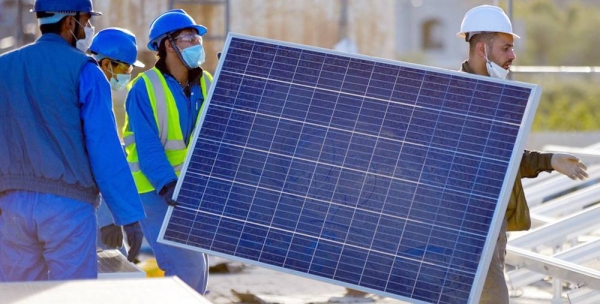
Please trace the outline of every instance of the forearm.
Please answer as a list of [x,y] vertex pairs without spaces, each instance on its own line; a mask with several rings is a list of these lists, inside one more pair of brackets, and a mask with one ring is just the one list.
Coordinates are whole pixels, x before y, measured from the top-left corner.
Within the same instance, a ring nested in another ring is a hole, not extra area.
[[533,178],[537,177],[541,172],[552,172],[553,170],[551,163],[553,153],[546,153],[537,151],[533,151],[525,150],[520,164],[520,172],[522,177]]

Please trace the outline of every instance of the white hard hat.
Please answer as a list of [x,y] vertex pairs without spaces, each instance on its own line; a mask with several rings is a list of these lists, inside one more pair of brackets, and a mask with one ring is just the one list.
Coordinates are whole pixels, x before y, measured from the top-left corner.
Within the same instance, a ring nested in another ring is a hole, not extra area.
[[470,9],[465,15],[462,21],[460,30],[457,34],[458,37],[464,38],[468,41],[473,35],[483,33],[498,32],[512,35],[517,38],[521,38],[519,36],[513,33],[511,21],[505,13],[500,7],[489,5],[482,5]]

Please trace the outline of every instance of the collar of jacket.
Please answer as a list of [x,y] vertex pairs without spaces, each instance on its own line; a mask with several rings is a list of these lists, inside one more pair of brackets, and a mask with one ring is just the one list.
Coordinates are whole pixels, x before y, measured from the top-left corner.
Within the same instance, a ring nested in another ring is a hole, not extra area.
[[[189,70],[188,71],[188,83],[199,83],[199,79],[203,76],[203,69],[200,67]],[[174,76],[169,73],[166,64],[166,60],[165,60],[161,58],[156,62],[155,67],[164,75],[168,75],[174,78]]]
[[467,60],[465,60],[462,64],[461,69],[459,71],[468,73],[473,74],[474,74],[474,71],[471,69]]

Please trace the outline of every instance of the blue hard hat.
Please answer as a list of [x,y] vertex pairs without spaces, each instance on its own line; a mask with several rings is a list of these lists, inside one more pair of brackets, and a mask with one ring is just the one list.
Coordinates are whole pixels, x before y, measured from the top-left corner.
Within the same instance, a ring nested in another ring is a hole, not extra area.
[[93,5],[92,0],[36,0],[34,4],[34,8],[29,11],[34,12],[39,12],[62,13],[75,13],[79,12],[88,13],[95,16],[100,15],[103,13],[93,11]]
[[166,35],[176,31],[188,28],[195,29],[199,35],[203,35],[207,33],[207,28],[201,25],[196,24],[192,17],[187,14],[184,10],[178,9],[174,9],[163,13],[156,18],[150,25],[149,34],[149,41],[147,46],[150,50],[157,51],[161,41]]
[[131,32],[125,29],[114,27],[109,27],[98,32],[93,39],[89,50],[105,58],[111,59],[120,62],[133,65],[137,67],[144,67],[143,63],[137,60],[137,54],[138,54],[135,35]]

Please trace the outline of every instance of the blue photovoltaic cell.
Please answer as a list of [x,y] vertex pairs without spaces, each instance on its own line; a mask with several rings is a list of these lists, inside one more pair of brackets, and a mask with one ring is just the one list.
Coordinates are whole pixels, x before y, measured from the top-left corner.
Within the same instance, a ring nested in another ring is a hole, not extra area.
[[483,80],[464,74],[423,69],[398,63],[378,62],[309,48],[233,35],[228,40],[201,128],[196,134],[177,197],[180,206],[173,209],[161,239],[210,253],[224,255],[328,281],[333,281],[403,299],[437,303],[464,303],[468,301],[502,187],[532,88]]

